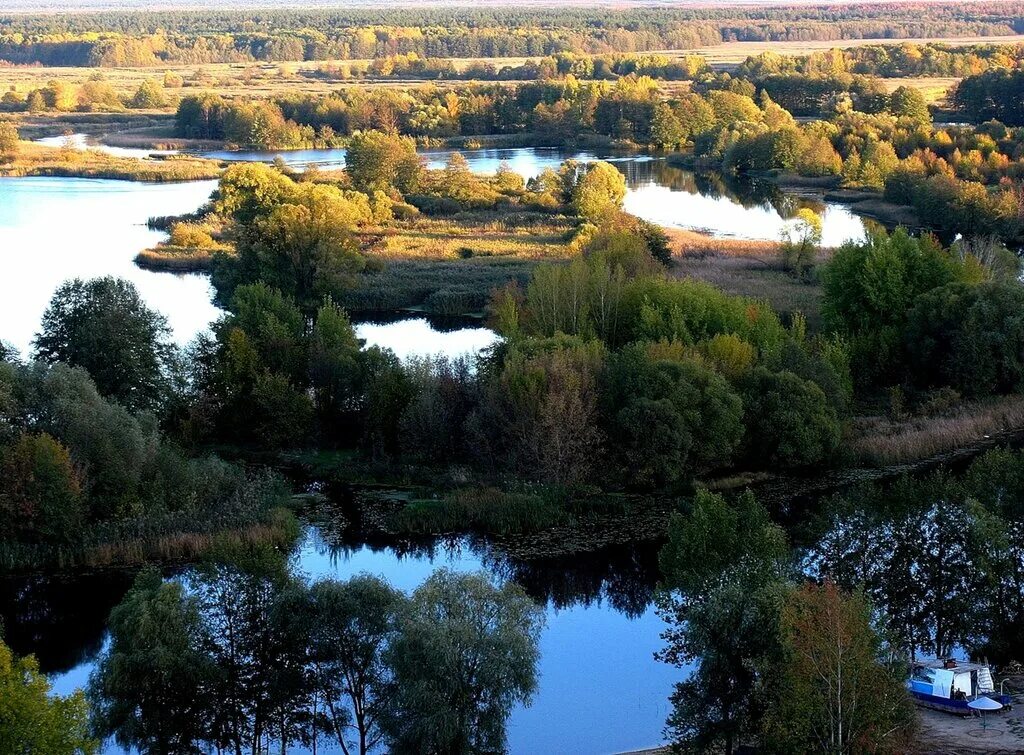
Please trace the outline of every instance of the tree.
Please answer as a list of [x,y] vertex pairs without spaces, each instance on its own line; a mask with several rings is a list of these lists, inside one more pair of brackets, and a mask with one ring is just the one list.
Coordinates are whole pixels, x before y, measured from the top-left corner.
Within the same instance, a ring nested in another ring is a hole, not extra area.
[[132,282],[107,276],[86,281],[77,278],[62,284],[54,294],[42,319],[41,329],[34,342],[36,357],[52,364],[59,362],[86,369],[102,395],[110,397],[132,410],[154,409],[162,405],[170,395],[175,375],[177,354],[166,319],[146,306]]
[[742,433],[742,405],[739,397],[723,378],[692,359],[659,359],[647,354],[641,344],[625,348],[609,359],[604,378],[604,414],[609,420],[607,434],[623,468],[635,484],[650,486],[674,482],[696,471],[726,464],[738,444]]
[[313,189],[305,202],[281,204],[243,229],[238,242],[239,283],[262,281],[291,297],[303,308],[311,309],[326,296],[342,292],[353,285],[355,274],[362,269],[364,262],[358,241],[353,233],[355,224],[348,202],[336,188],[323,186]]
[[528,702],[537,684],[538,639],[543,620],[542,611],[515,585],[494,586],[485,575],[461,575],[440,569],[418,588],[398,617],[398,635],[386,654],[394,675],[387,714],[382,724],[386,740],[393,751],[459,755],[502,751],[505,747],[505,722],[515,702]]
[[789,466],[809,465],[827,459],[839,445],[842,429],[838,416],[819,386],[788,371],[772,372],[763,368],[758,368],[742,381],[747,451],[751,458],[770,465]]
[[361,370],[359,359],[361,346],[347,314],[328,298],[318,310],[310,342],[309,370],[317,411],[330,427],[339,424],[343,414],[354,409],[354,401],[358,390]]
[[925,97],[918,89],[906,86],[900,86],[892,92],[890,96],[889,109],[892,114],[900,118],[906,118],[919,124],[927,124],[931,122],[931,117]]
[[147,78],[142,82],[131,100],[130,104],[132,108],[141,109],[159,109],[167,106],[167,99],[162,85],[158,80]]
[[651,143],[663,149],[676,149],[685,142],[685,133],[684,129],[675,113],[667,103],[662,102],[655,105],[651,126]]
[[16,127],[13,123],[6,121],[0,121],[0,161],[13,161],[17,156],[20,149],[20,139],[18,131]]
[[368,131],[353,135],[348,144],[346,155],[346,169],[355,188],[368,193],[396,189],[403,193],[415,190],[422,168],[415,149],[415,143],[411,138],[388,134],[378,131]]
[[915,716],[899,671],[880,662],[881,645],[870,624],[870,609],[863,594],[843,595],[835,585],[827,581],[823,586],[808,583],[790,593],[783,608],[781,621],[783,653],[767,688],[780,692],[769,696],[769,706],[762,737],[770,750],[778,752],[811,751],[826,753],[904,752]]
[[9,525],[11,535],[21,532],[50,541],[69,542],[75,539],[85,522],[86,511],[80,474],[74,467],[68,449],[45,432],[37,434],[25,433],[9,448],[0,447],[0,511]]
[[757,730],[761,707],[759,696],[761,669],[778,651],[778,621],[788,549],[785,535],[748,491],[732,504],[721,495],[699,490],[688,512],[673,515],[669,528],[669,540],[659,554],[659,563],[666,582],[658,598],[659,612],[669,625],[663,634],[667,647],[657,655],[660,660],[681,667],[698,664],[690,678],[677,684],[670,701],[673,707],[665,731],[677,746],[702,750],[724,749],[727,754]]
[[802,278],[807,277],[814,264],[822,238],[822,218],[810,208],[801,208],[795,217],[785,225],[782,234],[782,242],[780,246],[780,253],[784,268]]
[[[310,650],[315,682],[327,707],[330,731],[346,755],[353,751],[364,755],[377,747],[383,735],[379,727],[391,674],[383,658],[395,636],[395,619],[405,600],[401,593],[376,577],[361,575],[344,582],[326,580],[315,583],[310,590],[311,616]],[[355,747],[350,746],[348,732],[353,729],[357,738]]]
[[15,656],[7,645],[0,641],[0,752],[54,755],[91,755],[99,751],[99,743],[89,737],[86,698],[80,690],[69,696],[52,695],[48,679],[40,673],[37,661],[31,656],[20,658]]
[[595,222],[603,221],[610,214],[614,215],[621,207],[626,191],[625,179],[622,173],[610,163],[598,161],[586,166],[578,177],[571,191],[571,202],[573,209],[579,216]]
[[140,573],[133,586],[111,613],[109,621],[110,641],[90,679],[89,697],[93,710],[94,729],[104,737],[113,736],[120,746],[155,754],[196,752],[199,743],[208,737],[215,702],[208,698],[216,670],[202,648],[206,639],[196,599],[185,594],[182,585],[175,581],[164,582],[158,570],[150,568]]

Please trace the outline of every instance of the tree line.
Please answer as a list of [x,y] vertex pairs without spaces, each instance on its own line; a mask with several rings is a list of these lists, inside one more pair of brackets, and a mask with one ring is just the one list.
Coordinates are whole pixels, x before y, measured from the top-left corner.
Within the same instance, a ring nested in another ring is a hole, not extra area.
[[544,56],[560,52],[601,53],[693,48],[729,41],[792,41],[919,37],[1010,35],[1021,28],[1020,13],[1011,2],[986,2],[965,7],[950,3],[896,3],[838,9],[810,7],[776,9],[768,16],[763,10],[730,8],[642,9],[472,9],[456,17],[443,10],[388,9],[310,10],[286,14],[274,9],[261,10],[258,17],[243,13],[205,11],[185,16],[174,12],[102,12],[56,21],[46,16],[12,15],[0,20],[0,59],[21,64],[92,66],[141,66],[166,64],[290,60],[360,59],[414,52],[421,57],[446,58]]

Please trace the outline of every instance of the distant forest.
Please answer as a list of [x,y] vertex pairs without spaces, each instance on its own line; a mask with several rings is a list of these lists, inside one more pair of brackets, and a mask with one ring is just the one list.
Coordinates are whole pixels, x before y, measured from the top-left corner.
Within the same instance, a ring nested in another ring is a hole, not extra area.
[[33,15],[10,13],[0,16],[0,62],[65,66],[152,66],[181,63],[363,59],[410,53],[436,58],[484,58],[552,55],[561,51],[593,54],[691,48],[733,41],[813,41],[1010,35],[1024,32],[1024,7],[1015,2],[920,3],[784,7],[580,8],[398,8],[127,11]]

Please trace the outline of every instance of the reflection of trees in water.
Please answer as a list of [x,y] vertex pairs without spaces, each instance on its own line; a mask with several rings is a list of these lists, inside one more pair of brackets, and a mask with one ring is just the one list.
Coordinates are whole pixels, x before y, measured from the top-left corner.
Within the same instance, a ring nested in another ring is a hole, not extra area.
[[658,575],[657,543],[643,542],[605,548],[598,551],[544,558],[516,558],[485,537],[457,535],[437,537],[391,537],[354,535],[351,529],[334,526],[328,521],[320,521],[311,532],[318,549],[329,555],[332,565],[339,565],[364,548],[376,553],[390,556],[400,561],[405,559],[438,562],[444,559],[457,560],[464,555],[478,558],[484,568],[499,578],[516,582],[534,599],[559,609],[582,605],[586,606],[605,601],[615,610],[632,617],[640,616],[651,604]]
[[637,189],[652,185],[665,187],[672,191],[699,195],[717,199],[726,199],[747,209],[764,208],[772,210],[782,218],[787,219],[795,217],[800,208],[809,208],[820,214],[826,210],[826,203],[818,197],[785,192],[778,185],[771,181],[712,171],[692,171],[672,166],[662,159],[655,160],[620,162],[616,165],[625,174],[629,188]]
[[36,576],[0,579],[0,614],[5,642],[19,655],[35,654],[44,673],[63,673],[94,657],[101,648],[110,611],[122,598],[132,584],[134,573],[125,570],[72,577],[54,577]]
[[483,562],[489,570],[503,579],[510,579],[518,584],[532,597],[557,609],[591,605],[605,601],[615,610],[633,619],[642,615],[652,603],[658,575],[657,553],[659,545],[653,542],[641,542],[627,545],[607,547],[599,551],[539,559],[519,559],[504,553],[498,546],[488,545],[480,552]]

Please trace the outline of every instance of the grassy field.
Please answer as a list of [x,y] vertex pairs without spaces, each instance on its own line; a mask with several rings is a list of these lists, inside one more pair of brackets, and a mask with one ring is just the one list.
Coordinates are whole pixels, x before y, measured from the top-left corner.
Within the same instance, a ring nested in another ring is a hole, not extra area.
[[479,213],[464,212],[454,216],[442,218],[419,217],[410,221],[398,223],[374,245],[374,253],[385,259],[453,260],[474,257],[508,257],[537,260],[554,257],[564,257],[566,253],[566,235],[573,227],[566,219],[537,213],[520,213],[498,218],[493,212]]
[[[171,65],[160,67],[95,68],[81,67],[0,66],[0,92],[12,89],[22,92],[41,87],[55,78],[79,86],[98,73],[122,96],[131,96],[146,79],[163,79],[164,73],[169,72],[182,79],[184,84],[181,88],[167,90],[171,96],[206,90],[214,90],[228,96],[247,95],[255,97],[274,95],[282,92],[325,93],[341,87],[371,83],[375,85],[401,87],[426,82],[422,79],[341,79],[322,78],[315,75],[318,70],[342,67],[354,68],[367,65],[369,60],[336,60],[269,63],[228,63]],[[865,39],[799,42],[733,42],[690,50],[662,50],[657,53],[670,56],[703,55],[714,68],[731,69],[750,56],[770,51],[786,55],[802,55],[835,48],[847,48],[878,44],[897,45],[909,41],[916,43],[940,42],[956,46],[990,43],[1024,43],[1024,35],[1008,36],[916,39]],[[499,69],[505,66],[517,66],[540,57],[511,57],[507,58],[469,58],[452,60],[457,70],[464,70],[475,63],[488,63]],[[463,84],[457,81],[431,82],[442,88]]]
[[674,259],[669,273],[676,277],[704,280],[730,294],[747,296],[767,301],[784,316],[799,312],[806,316],[809,329],[818,330],[821,324],[820,312],[822,291],[820,286],[800,280],[785,271],[779,258],[778,242],[717,239],[696,232],[671,229],[663,229],[669,237]]

